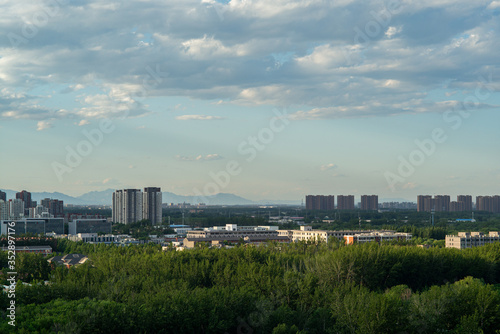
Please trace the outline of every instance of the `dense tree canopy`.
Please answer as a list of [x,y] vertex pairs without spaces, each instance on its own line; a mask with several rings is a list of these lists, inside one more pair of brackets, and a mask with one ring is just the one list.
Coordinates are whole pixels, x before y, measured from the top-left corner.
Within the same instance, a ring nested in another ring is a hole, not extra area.
[[[440,332],[463,333],[495,333],[500,316],[500,295],[493,285],[500,282],[500,243],[467,250],[437,248],[425,249],[409,245],[365,244],[346,246],[340,243],[318,244],[301,242],[288,245],[270,243],[263,247],[242,246],[230,249],[201,248],[187,251],[163,251],[156,245],[146,245],[125,247],[76,243],[64,241],[57,244],[57,251],[65,253],[76,252],[89,255],[90,261],[76,268],[48,267],[40,255],[19,254],[16,261],[21,278],[32,285],[18,284],[16,292],[17,315],[15,328],[9,325],[4,314],[0,327],[0,332],[37,333],[251,333],[433,333]],[[6,310],[9,301],[5,293],[0,299],[0,310]],[[4,252],[0,256],[0,264],[5,265]],[[49,277],[51,284],[41,283]]]

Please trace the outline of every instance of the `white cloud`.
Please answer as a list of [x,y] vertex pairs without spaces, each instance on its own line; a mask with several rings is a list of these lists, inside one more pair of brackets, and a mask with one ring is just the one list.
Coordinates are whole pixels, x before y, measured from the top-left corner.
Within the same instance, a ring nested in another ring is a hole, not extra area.
[[384,35],[388,37],[388,38],[392,38],[395,35],[401,32],[402,30],[402,28],[400,27],[389,26]]
[[42,131],[51,128],[53,126],[51,122],[49,121],[38,121],[37,126],[37,131]]
[[82,120],[78,123],[78,126],[81,126],[90,124],[91,123],[87,120],[84,119]]
[[338,166],[336,164],[330,163],[328,164],[327,164],[320,166],[320,170],[323,171],[332,170],[338,168]]
[[[481,74],[500,74],[497,52],[500,47],[499,1],[473,1],[457,0],[401,2],[398,10],[382,21],[375,18],[386,10],[379,2],[368,3],[358,0],[327,2],[319,0],[237,1],[221,4],[211,0],[171,2],[130,0],[125,3],[102,4],[94,1],[82,3],[77,6],[62,4],[57,14],[51,16],[35,35],[16,48],[7,37],[0,41],[0,80],[2,87],[10,87],[0,92],[0,118],[41,120],[110,118],[146,116],[150,113],[147,97],[178,96],[247,105],[299,106],[307,118],[372,116],[403,113],[421,106],[411,105],[407,101],[421,102],[430,90],[436,89],[446,80],[453,79],[450,90],[477,85]],[[3,10],[0,16],[0,30],[22,34],[19,27],[39,13],[41,7],[12,0],[2,2]],[[79,94],[72,108],[56,109],[57,95],[33,96],[34,88],[49,87],[66,87],[60,93]],[[177,120],[215,120],[221,117],[200,115],[181,115]],[[365,31],[369,22],[379,23],[378,33]],[[356,30],[366,34],[365,41],[357,42]],[[407,104],[405,110],[393,107]]]
[[200,115],[183,115],[175,117],[176,120],[184,120],[182,121],[191,120],[220,120],[224,118],[218,116]]
[[487,8],[490,9],[495,9],[500,8],[500,1],[492,1],[488,6]]
[[210,154],[206,155],[199,155],[194,157],[190,156],[184,156],[178,155],[175,157],[177,160],[184,161],[206,161],[219,160],[224,159],[223,157],[218,154]]

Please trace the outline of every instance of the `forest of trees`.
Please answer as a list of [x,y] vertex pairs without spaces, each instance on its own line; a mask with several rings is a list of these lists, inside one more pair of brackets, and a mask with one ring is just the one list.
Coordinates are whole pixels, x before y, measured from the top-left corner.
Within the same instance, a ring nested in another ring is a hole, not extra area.
[[[340,243],[318,243],[269,244],[259,247],[241,246],[230,249],[199,248],[180,252],[175,250],[163,251],[156,245],[129,246],[93,245],[59,240],[53,249],[63,254],[75,252],[87,255],[90,261],[76,268],[50,267],[43,255],[17,254],[16,265],[18,278],[32,285],[18,284],[16,292],[16,327],[9,326],[5,314],[9,300],[6,294],[0,294],[1,333],[293,333],[498,333],[500,318],[500,243],[464,250],[437,248],[425,249],[406,244],[363,244],[347,246]],[[0,263],[5,281],[7,253],[0,251]]]

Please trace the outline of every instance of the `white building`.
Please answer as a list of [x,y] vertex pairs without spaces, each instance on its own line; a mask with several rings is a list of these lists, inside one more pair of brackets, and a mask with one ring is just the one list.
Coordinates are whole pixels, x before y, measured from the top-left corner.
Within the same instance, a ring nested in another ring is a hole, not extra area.
[[109,244],[112,243],[116,243],[120,241],[120,237],[110,234],[100,235],[100,236],[96,233],[79,233],[75,235],[70,235],[68,236],[68,240],[74,241],[79,242],[77,241],[82,241],[86,243],[105,243]]
[[[341,231],[333,230],[313,230],[311,226],[301,226],[299,230],[279,230],[278,232],[280,236],[288,236],[293,242],[298,241],[320,241],[327,242],[333,238],[340,240],[344,240],[344,236],[351,236],[357,234],[367,234],[373,232],[372,230],[339,230]],[[379,232],[394,232],[385,230]]]
[[140,189],[125,189],[121,190],[118,190],[113,193],[112,204],[112,221],[115,223],[120,223],[127,224],[134,223],[143,219],[143,195]]
[[3,200],[0,200],[0,220],[5,220],[9,219],[9,203]]
[[[48,214],[48,209],[43,206],[44,205],[38,204],[37,206],[33,208],[29,208],[29,218],[35,218],[50,217],[49,212]],[[44,214],[45,212],[45,216]]]
[[14,219],[23,218],[24,216],[24,202],[20,199],[15,199],[9,200],[9,217],[10,219]]
[[174,228],[175,233],[179,235],[186,235],[188,231],[192,231],[193,230],[192,228],[182,227],[180,228]]

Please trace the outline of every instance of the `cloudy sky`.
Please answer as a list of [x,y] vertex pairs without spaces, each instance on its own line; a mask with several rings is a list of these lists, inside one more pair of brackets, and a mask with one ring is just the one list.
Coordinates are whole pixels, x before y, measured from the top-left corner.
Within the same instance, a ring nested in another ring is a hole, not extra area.
[[403,0],[379,1],[254,1],[110,1],[56,0],[36,2],[2,0],[0,15],[0,176],[0,188],[37,191],[58,191],[73,195],[110,188],[161,186],[162,190],[184,195],[230,192],[252,199],[302,199],[305,194],[377,194],[386,198],[406,198],[414,201],[417,194],[499,194],[500,174],[500,63],[500,1]]

